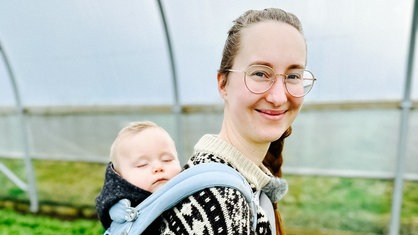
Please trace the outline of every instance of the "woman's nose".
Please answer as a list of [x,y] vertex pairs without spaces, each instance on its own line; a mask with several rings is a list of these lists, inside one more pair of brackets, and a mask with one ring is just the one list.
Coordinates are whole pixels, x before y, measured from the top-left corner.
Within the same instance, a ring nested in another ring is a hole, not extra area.
[[266,100],[272,103],[277,106],[278,105],[280,105],[286,102],[287,100],[287,94],[286,89],[284,84],[282,75],[277,75],[277,79],[273,85],[266,93],[267,93]]

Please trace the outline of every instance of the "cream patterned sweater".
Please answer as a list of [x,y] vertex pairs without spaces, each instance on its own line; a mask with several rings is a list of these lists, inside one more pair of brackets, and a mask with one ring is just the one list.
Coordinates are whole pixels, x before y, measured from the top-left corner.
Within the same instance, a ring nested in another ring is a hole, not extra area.
[[[190,196],[162,215],[163,219],[163,224],[161,230],[161,234],[179,235],[183,234],[186,235],[192,234],[196,235],[211,234],[245,234],[270,235],[271,233],[267,216],[261,207],[257,207],[257,231],[252,231],[251,217],[249,207],[242,194],[238,191],[234,189],[221,187],[213,187],[205,189]],[[266,169],[262,169],[249,160],[244,156],[233,146],[214,135],[204,135],[195,146],[195,151],[185,167],[188,168],[201,163],[212,162],[217,162],[227,164],[242,174],[247,180],[255,192],[262,189],[267,184],[271,178]]]

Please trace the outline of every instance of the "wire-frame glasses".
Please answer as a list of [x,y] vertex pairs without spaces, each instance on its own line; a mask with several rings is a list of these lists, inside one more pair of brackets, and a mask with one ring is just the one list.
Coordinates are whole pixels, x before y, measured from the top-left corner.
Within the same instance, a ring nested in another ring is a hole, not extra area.
[[277,76],[282,76],[285,87],[288,93],[294,97],[302,97],[309,93],[313,86],[316,79],[310,71],[298,68],[294,69],[290,69],[284,74],[276,74],[272,68],[268,66],[262,65],[253,65],[248,67],[246,71],[229,69],[228,71],[233,72],[240,72],[244,73],[244,78],[245,84],[248,90],[253,93],[257,94],[261,94],[269,90],[277,80]]

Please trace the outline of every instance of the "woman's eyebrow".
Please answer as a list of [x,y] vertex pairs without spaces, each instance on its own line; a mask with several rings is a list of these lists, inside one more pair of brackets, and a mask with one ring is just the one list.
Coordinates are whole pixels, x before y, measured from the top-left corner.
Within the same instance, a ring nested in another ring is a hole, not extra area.
[[251,63],[250,62],[249,66],[256,65],[262,65],[267,66],[273,68],[273,65],[271,63],[264,61],[255,61]]
[[[274,65],[272,63],[264,61],[255,61],[250,64],[249,65],[249,66],[256,65],[262,65],[267,66],[271,68],[274,68]],[[305,69],[305,64],[292,64],[288,66],[287,66],[286,70],[293,69]]]
[[294,64],[289,66],[288,65],[287,70],[292,69],[305,69],[305,65],[301,64]]

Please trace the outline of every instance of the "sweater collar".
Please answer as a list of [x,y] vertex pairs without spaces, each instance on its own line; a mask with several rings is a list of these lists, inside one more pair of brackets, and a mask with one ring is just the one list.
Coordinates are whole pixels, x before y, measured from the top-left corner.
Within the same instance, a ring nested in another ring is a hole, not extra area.
[[211,153],[224,160],[230,164],[244,176],[248,182],[254,186],[257,191],[262,189],[269,181],[271,177],[266,167],[262,166],[258,166],[251,161],[232,145],[225,141],[221,139],[216,135],[206,134],[201,138],[195,146],[195,152],[206,152]]

